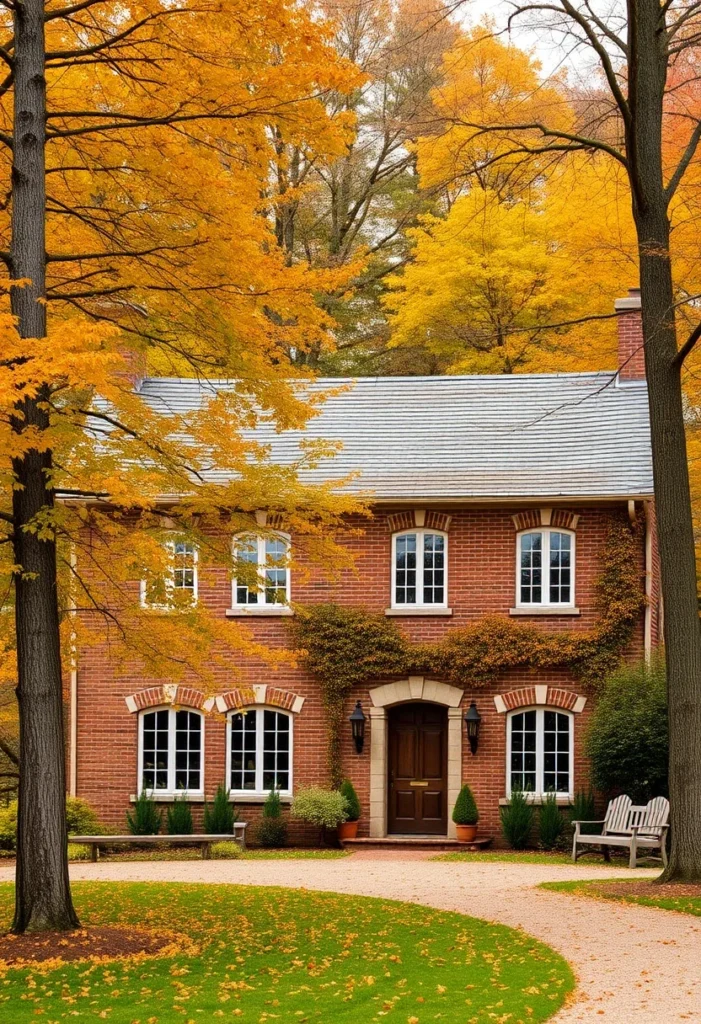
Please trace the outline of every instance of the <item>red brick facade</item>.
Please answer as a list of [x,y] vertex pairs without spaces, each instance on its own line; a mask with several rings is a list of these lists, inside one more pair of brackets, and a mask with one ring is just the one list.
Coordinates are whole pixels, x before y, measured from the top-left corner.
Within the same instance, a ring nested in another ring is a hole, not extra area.
[[[600,556],[612,515],[646,517],[643,505],[620,504],[561,508],[519,507],[454,507],[421,512],[377,508],[373,519],[357,521],[358,532],[347,540],[357,556],[357,568],[333,585],[312,572],[307,581],[292,573],[292,602],[304,605],[332,601],[383,613],[391,604],[391,544],[393,531],[419,526],[448,531],[448,615],[402,615],[397,624],[414,640],[436,640],[450,630],[491,613],[508,617],[515,603],[516,531],[543,523],[573,530],[576,537],[575,580],[576,614],[540,614],[518,619],[548,630],[588,629],[596,622],[595,586],[601,567]],[[76,794],[92,802],[108,825],[123,827],[125,812],[138,788],[138,723],[141,710],[170,705],[204,710],[204,790],[209,798],[226,774],[226,712],[261,704],[290,711],[293,721],[293,788],[327,783],[326,730],[318,683],[304,668],[287,663],[276,669],[244,657],[227,669],[218,666],[215,691],[204,693],[194,678],[176,686],[166,679],[150,679],[115,666],[103,645],[81,650],[77,678],[77,742],[73,757]],[[466,678],[461,703],[462,714],[474,700],[482,717],[478,751],[472,756],[461,720],[461,778],[472,786],[481,814],[481,830],[499,834],[499,805],[506,793],[506,718],[510,709],[528,706],[547,706],[572,711],[574,719],[574,789],[587,786],[587,768],[581,746],[593,698],[566,670],[519,670],[504,671],[490,686],[475,686]],[[364,752],[356,754],[349,724],[342,736],[344,769],[356,786],[363,809],[359,833],[366,836],[370,830],[372,729],[386,726],[369,714],[373,702],[370,691],[395,680],[375,678],[347,697],[346,719],[359,699],[368,716]],[[199,598],[224,619],[231,604],[231,585],[223,569],[199,581]],[[631,657],[643,656],[647,624],[648,644],[656,642],[659,622],[657,579],[648,581],[649,618],[642,616],[629,652]],[[256,638],[278,649],[287,644],[287,619],[269,615],[246,619]],[[252,820],[260,813],[262,798],[236,800],[242,818]],[[639,530],[640,588],[645,588],[645,530]],[[648,543],[647,564],[656,567],[654,536]],[[202,803],[192,802],[197,821]]]

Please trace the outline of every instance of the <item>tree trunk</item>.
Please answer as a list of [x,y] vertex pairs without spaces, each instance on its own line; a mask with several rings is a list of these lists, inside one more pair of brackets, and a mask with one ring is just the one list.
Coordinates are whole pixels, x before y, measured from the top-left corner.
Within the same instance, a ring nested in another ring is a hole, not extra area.
[[[12,928],[16,932],[74,928],[79,924],[71,900],[68,872],[65,809],[65,762],[58,603],[56,585],[56,549],[53,531],[37,529],[43,515],[53,506],[50,476],[52,465],[50,452],[33,449],[13,461],[16,484],[13,494],[13,528],[15,561],[22,569],[16,576],[16,618],[20,736],[20,764],[15,915]],[[45,81],[44,6],[42,0],[25,0],[14,7],[15,39],[14,133],[11,260],[12,278],[29,280],[28,286],[12,288],[11,301],[21,338],[44,338],[46,334],[45,291]],[[18,405],[12,428],[20,435],[27,428],[46,429],[49,418],[41,400],[48,396],[48,388],[35,399],[25,399]]]
[[666,33],[662,31],[659,0],[628,0],[629,51],[628,64],[629,99],[631,118],[625,137],[638,242],[643,329],[649,398],[652,451],[665,629],[670,744],[669,767],[672,847],[669,865],[662,876],[665,881],[701,881],[701,626],[698,610],[695,552],[680,368],[676,361],[677,350],[668,207],[662,162],[662,123],[667,71],[670,58]]

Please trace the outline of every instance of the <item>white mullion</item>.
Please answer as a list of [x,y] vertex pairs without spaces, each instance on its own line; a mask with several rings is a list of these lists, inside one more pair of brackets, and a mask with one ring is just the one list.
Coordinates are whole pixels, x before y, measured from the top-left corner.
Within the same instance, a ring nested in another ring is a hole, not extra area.
[[262,782],[263,776],[263,714],[261,709],[256,709],[256,778],[255,782],[256,786],[256,792],[260,794],[263,790]]
[[424,606],[424,588],[423,584],[424,562],[424,530],[416,530],[416,558],[417,562],[416,577],[416,606]]
[[176,717],[174,709],[168,709],[168,794],[175,794],[175,752],[176,744],[175,729]]
[[257,542],[257,546],[259,590],[257,603],[265,605],[267,603],[266,598],[266,591],[265,587],[266,579],[265,573],[266,567],[266,541],[264,537],[258,535]]
[[535,796],[542,798],[544,793],[544,787],[543,783],[544,775],[544,713],[542,709],[536,709],[536,785]]

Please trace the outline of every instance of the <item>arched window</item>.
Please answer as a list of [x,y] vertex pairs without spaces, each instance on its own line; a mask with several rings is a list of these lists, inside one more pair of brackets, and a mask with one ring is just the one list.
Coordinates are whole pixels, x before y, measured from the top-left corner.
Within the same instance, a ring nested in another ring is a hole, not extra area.
[[571,798],[573,794],[573,714],[557,709],[539,707],[516,710],[508,714],[507,722],[507,797],[516,787],[537,797],[542,797],[550,793]]
[[569,531],[549,529],[528,530],[518,534],[517,551],[517,586],[516,601],[517,607],[547,607],[552,606],[573,607],[575,602],[574,590],[575,584],[575,534]]
[[284,795],[292,794],[292,760],[293,726],[292,715],[275,708],[253,707],[230,712],[228,722],[227,765],[228,786],[233,794],[264,795],[274,788]]
[[202,795],[204,788],[203,752],[204,742],[204,728],[203,717],[200,712],[186,709],[161,708],[141,712],[139,724],[139,791],[165,796],[184,794]]
[[232,603],[234,608],[244,608],[286,605],[290,603],[289,538],[283,533],[265,537],[250,535],[235,537],[233,544],[233,556],[236,566],[237,575],[232,584]]
[[447,607],[447,555],[448,537],[444,532],[418,529],[394,534],[392,541],[392,608],[433,608]]
[[163,542],[167,553],[167,564],[164,576],[141,581],[141,605],[146,608],[165,609],[195,603],[198,595],[198,552],[195,544],[182,538],[169,538]]

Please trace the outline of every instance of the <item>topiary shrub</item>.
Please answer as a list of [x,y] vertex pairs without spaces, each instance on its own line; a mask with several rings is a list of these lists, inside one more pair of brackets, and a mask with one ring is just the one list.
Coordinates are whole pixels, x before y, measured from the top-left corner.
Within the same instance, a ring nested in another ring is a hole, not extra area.
[[549,793],[540,808],[538,825],[540,844],[543,849],[552,850],[557,846],[563,836],[565,828],[565,820],[558,804],[555,793]]
[[318,787],[309,787],[298,792],[293,801],[291,808],[291,817],[319,827],[319,842],[324,843],[327,829],[333,829],[346,819],[346,800],[338,790],[329,790]]
[[243,854],[240,845],[233,841],[222,841],[220,842],[212,843],[210,849],[210,854],[213,859],[240,859]]
[[193,834],[194,829],[191,809],[187,801],[183,796],[175,799],[173,803],[167,810],[167,832],[171,835],[186,835]]
[[607,794],[627,793],[636,804],[643,804],[658,795],[668,796],[668,739],[666,685],[663,662],[659,661],[649,665],[641,664],[624,667],[606,678],[597,699],[585,740],[585,750],[591,762],[591,776],[594,787]]
[[510,847],[516,850],[524,849],[528,845],[534,820],[534,807],[528,802],[527,795],[521,789],[513,788],[509,804],[500,808],[500,815],[503,834]]
[[359,820],[361,813],[361,805],[355,789],[351,780],[345,778],[341,785],[339,791],[346,801],[346,821],[355,822]]
[[479,820],[479,812],[472,792],[468,784],[463,784],[456,800],[452,814],[452,819],[455,824],[460,825],[476,825]]
[[282,809],[279,791],[272,789],[266,799],[263,809],[263,815],[256,828],[256,840],[260,846],[267,848],[280,848],[285,846],[287,842],[287,824],[282,815]]
[[238,817],[235,809],[229,798],[229,790],[221,783],[217,788],[212,806],[205,804],[203,821],[205,834],[215,835],[232,834],[235,821]]
[[127,811],[126,816],[128,829],[132,835],[154,835],[159,833],[162,825],[162,813],[158,810],[155,800],[143,791],[137,799],[131,812]]

